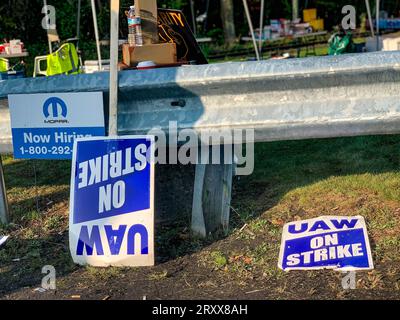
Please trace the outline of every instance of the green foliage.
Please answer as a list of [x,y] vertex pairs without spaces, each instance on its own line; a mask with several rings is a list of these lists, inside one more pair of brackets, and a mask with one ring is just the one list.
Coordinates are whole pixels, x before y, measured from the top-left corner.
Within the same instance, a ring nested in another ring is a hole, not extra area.
[[160,0],[162,1],[158,1],[158,6],[161,7],[169,8],[174,9],[181,9],[186,6],[188,5],[188,0]]
[[208,30],[207,36],[212,38],[218,45],[222,45],[224,41],[224,36],[223,29],[221,28],[215,28],[209,31]]

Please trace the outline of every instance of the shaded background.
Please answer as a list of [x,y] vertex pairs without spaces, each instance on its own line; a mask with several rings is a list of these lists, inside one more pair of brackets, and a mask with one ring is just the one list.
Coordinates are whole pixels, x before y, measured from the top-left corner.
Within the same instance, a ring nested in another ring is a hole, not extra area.
[[[43,0],[0,0],[0,42],[4,39],[22,39],[29,51],[31,56],[26,61],[31,65],[35,56],[48,54],[46,33],[41,26],[41,22],[44,16],[41,12]],[[194,0],[196,16],[202,15],[206,10],[208,3],[208,19],[198,25],[198,37],[212,37],[215,41],[215,45],[224,45],[224,35],[221,14],[221,2],[232,2],[234,9],[234,21],[237,37],[248,34],[248,28],[243,9],[242,0]],[[330,30],[339,23],[342,17],[340,10],[344,5],[351,4],[355,6],[359,17],[365,13],[365,0],[299,0],[300,14],[304,8],[317,7],[319,17],[324,18],[326,29]],[[78,0],[47,0],[48,4],[55,6],[57,30],[61,40],[75,37],[76,33],[77,6]],[[90,0],[83,0],[81,12],[81,36],[80,47],[84,53],[83,60],[96,59],[96,54]],[[291,18],[292,13],[291,0],[265,0],[265,20],[280,18]],[[96,0],[100,37],[103,41],[109,39],[109,0]],[[192,19],[189,0],[158,0],[158,6],[167,8],[182,9],[191,25]],[[387,11],[391,15],[398,16],[400,9],[400,0],[381,0],[381,9]],[[127,37],[127,24],[122,13],[132,4],[134,0],[121,0],[120,37],[122,39]],[[248,0],[254,24],[258,26],[260,9],[260,0]],[[103,47],[104,58],[108,58],[108,47]],[[371,5],[374,11],[374,0]]]

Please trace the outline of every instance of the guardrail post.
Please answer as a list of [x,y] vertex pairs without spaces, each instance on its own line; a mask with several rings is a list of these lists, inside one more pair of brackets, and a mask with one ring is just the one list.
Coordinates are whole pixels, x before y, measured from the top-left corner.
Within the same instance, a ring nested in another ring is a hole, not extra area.
[[0,222],[4,224],[7,224],[9,220],[9,216],[7,198],[3,171],[2,160],[1,155],[0,157]]
[[221,228],[226,233],[229,228],[229,222],[230,208],[232,193],[232,181],[234,173],[233,156],[230,161],[221,161],[221,164],[202,164],[200,163],[196,165],[194,189],[191,226],[193,233],[201,237],[205,237]]

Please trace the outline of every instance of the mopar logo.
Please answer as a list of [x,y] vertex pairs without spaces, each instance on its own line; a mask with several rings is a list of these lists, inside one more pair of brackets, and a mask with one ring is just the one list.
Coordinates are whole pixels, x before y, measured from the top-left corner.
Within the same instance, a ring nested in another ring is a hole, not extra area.
[[48,118],[43,122],[46,123],[68,123],[68,120],[59,118],[66,118],[67,114],[67,107],[65,103],[62,99],[56,97],[52,97],[48,99],[44,102],[43,109],[43,113],[46,118]]

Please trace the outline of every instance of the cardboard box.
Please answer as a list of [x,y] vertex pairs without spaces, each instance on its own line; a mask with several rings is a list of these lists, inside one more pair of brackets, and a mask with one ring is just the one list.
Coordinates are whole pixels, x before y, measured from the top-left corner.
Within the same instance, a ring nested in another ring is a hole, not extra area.
[[310,22],[314,20],[317,20],[317,9],[313,8],[314,9],[307,9],[303,10],[303,21],[306,22]]
[[[379,36],[378,51],[396,51],[400,50],[400,32],[395,32],[397,33],[383,35]],[[369,52],[373,52],[377,51],[377,41],[376,37],[368,37],[366,43],[366,51]]]
[[123,61],[125,65],[132,66],[136,66],[139,62],[148,61],[152,61],[158,65],[165,65],[177,63],[177,52],[175,43],[163,43],[161,44],[152,44],[141,46],[134,47],[130,47],[129,44],[123,44],[122,49],[123,57]]
[[20,40],[11,40],[10,43],[10,54],[21,54],[23,50],[22,49],[22,44]]
[[140,11],[140,15],[142,22],[143,44],[155,44],[159,43],[158,32],[158,17],[157,0],[135,0],[135,9]]
[[400,49],[400,34],[399,32],[391,34],[385,35],[380,36],[382,37],[382,40],[383,46],[382,50],[385,51],[399,51]]

